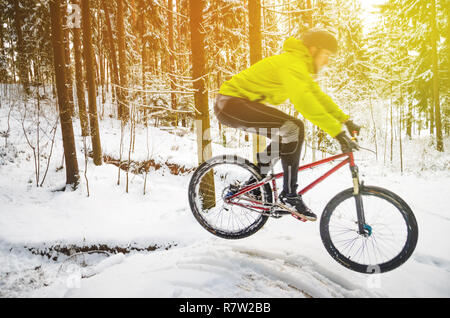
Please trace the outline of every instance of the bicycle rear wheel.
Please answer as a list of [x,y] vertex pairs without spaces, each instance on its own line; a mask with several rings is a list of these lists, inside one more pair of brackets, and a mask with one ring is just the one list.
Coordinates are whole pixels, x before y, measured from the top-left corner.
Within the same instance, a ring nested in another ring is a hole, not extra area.
[[[189,201],[192,212],[199,223],[207,230],[213,234],[222,238],[229,239],[241,239],[250,236],[259,230],[266,222],[268,218],[264,210],[250,209],[243,206],[252,206],[251,201],[245,194],[234,200],[234,204],[227,203],[226,198],[231,194],[236,193],[245,186],[244,183],[252,177],[258,181],[262,179],[258,168],[247,160],[234,156],[220,156],[211,159],[202,164],[195,172],[191,180],[189,187]],[[259,187],[261,194],[261,202],[268,203],[272,202],[272,194],[270,184],[266,184],[263,186]],[[261,207],[263,204],[255,204],[255,206]]]
[[345,190],[337,195],[327,204],[321,217],[320,230],[323,244],[330,255],[341,264],[350,269],[359,272],[368,274],[381,273],[395,269],[407,261],[412,254],[416,246],[418,238],[418,226],[413,213],[408,205],[399,196],[388,190],[382,188],[370,186],[362,186],[360,190],[364,208],[366,235],[359,234],[355,201],[354,199],[353,188]]

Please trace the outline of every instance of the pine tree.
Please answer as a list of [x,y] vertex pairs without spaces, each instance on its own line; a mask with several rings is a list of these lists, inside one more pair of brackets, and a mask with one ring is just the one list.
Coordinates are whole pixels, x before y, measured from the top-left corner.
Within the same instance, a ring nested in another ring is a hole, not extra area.
[[[445,31],[448,27],[448,18],[445,14],[445,1],[435,1],[419,0],[412,3],[405,0],[389,0],[382,8],[381,12],[387,21],[385,33],[389,34],[401,32],[401,37],[405,39],[404,44],[407,48],[406,55],[410,52],[418,53],[413,55],[414,59],[408,60],[407,69],[410,80],[408,85],[412,85],[409,89],[417,101],[419,110],[426,113],[431,134],[435,136],[437,150],[443,151],[442,115],[441,108],[443,89],[447,85],[440,79],[440,72],[449,66],[442,62],[440,50],[445,51],[445,46],[448,46],[448,37],[445,39]],[[399,50],[393,58],[401,61],[405,54],[405,50]],[[444,46],[440,45],[441,34],[444,34]],[[393,44],[388,42],[384,45]]]
[[[108,44],[109,54],[110,61],[109,61],[112,86],[113,86],[113,99],[117,99],[118,86],[120,83],[119,78],[119,74],[116,49],[114,35],[112,28],[112,26],[109,6],[110,2],[106,0],[102,0],[101,4],[104,10],[105,21],[107,29],[107,40]],[[120,104],[118,104],[118,114],[120,114]]]
[[125,37],[125,31],[124,0],[116,0],[117,6],[117,15],[116,22],[117,20],[118,38],[119,64],[119,76],[120,84],[118,97],[119,109],[119,116],[123,122],[127,122],[129,118],[129,109],[127,101],[127,90],[128,86],[127,73],[127,57]]
[[64,154],[66,166],[66,184],[76,188],[79,182],[79,174],[74,135],[66,87],[65,86],[66,80],[64,55],[63,32],[61,27],[62,23],[61,14],[61,0],[49,0],[50,8],[52,29],[52,37],[54,62],[60,117],[64,149]]
[[102,157],[102,152],[98,119],[96,97],[96,83],[94,69],[95,65],[92,44],[91,20],[90,15],[90,0],[82,0],[82,11],[83,45],[86,69],[86,77],[88,90],[89,110],[89,119],[90,133],[92,141],[93,154],[94,164],[98,166],[102,165],[103,160]]
[[63,0],[61,8],[62,12],[61,14],[63,23],[64,50],[66,67],[66,87],[68,92],[67,94],[69,102],[69,106],[72,117],[75,113],[74,110],[73,85],[72,73],[72,66],[70,44],[70,32],[69,28],[67,24],[68,18],[68,5],[67,0]]
[[22,85],[26,94],[30,94],[29,68],[29,64],[27,60],[27,52],[24,41],[23,28],[24,17],[23,16],[23,10],[20,3],[20,0],[13,0],[14,22],[14,26],[16,31],[17,39],[17,47],[16,51],[18,56],[18,62],[19,78]]
[[[196,109],[201,113],[196,116],[197,134],[198,156],[199,165],[212,157],[209,110],[208,99],[208,95],[203,77],[205,76],[205,60],[204,35],[201,29],[203,18],[204,0],[189,0],[189,9],[192,59],[192,72],[193,86],[195,90],[194,97]],[[211,175],[206,177],[200,186],[200,190],[204,197],[203,203],[205,209],[215,206],[214,177],[211,170]]]
[[[77,101],[79,113],[80,123],[83,137],[89,136],[89,125],[86,107],[85,94],[85,88],[83,72],[83,61],[81,47],[81,25],[80,28],[76,27],[73,30],[73,45],[74,51],[75,73],[76,85]],[[78,0],[74,0],[74,4],[80,6],[80,1]]]

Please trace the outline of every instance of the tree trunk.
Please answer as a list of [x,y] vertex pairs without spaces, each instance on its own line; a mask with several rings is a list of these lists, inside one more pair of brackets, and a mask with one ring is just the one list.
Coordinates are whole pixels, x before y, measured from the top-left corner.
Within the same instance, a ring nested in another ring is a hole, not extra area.
[[124,13],[124,9],[123,0],[117,0],[117,18],[118,39],[119,57],[119,71],[120,85],[118,97],[120,118],[123,122],[127,122],[129,118],[129,109],[127,101],[127,93],[126,89],[128,85],[127,80],[127,62],[126,49],[125,36]]
[[22,16],[22,12],[19,5],[19,0],[14,0],[13,4],[14,16],[14,25],[16,30],[17,38],[17,50],[16,48],[17,55],[17,59],[19,75],[19,80],[23,87],[26,94],[30,94],[29,86],[30,86],[28,75],[29,71],[28,70],[29,61],[27,61],[24,44],[22,28],[23,17]]
[[[168,30],[169,34],[168,38],[169,44],[169,72],[172,74],[168,76],[171,80],[171,90],[174,91],[177,89],[175,83],[176,79],[174,75],[176,73],[175,66],[175,58],[174,33],[173,4],[173,0],[168,0]],[[171,93],[171,108],[175,111],[177,108],[177,102],[175,93]],[[178,116],[176,112],[172,115],[173,119],[173,123],[176,128],[178,125]]]
[[83,45],[86,69],[86,77],[88,90],[89,112],[90,131],[91,135],[93,152],[93,158],[94,164],[98,166],[102,165],[102,153],[99,128],[97,111],[96,98],[95,68],[92,42],[92,38],[90,14],[90,0],[82,0],[82,16],[83,38]]
[[[400,164],[400,168],[402,174],[403,172],[403,153],[402,134],[402,126],[403,110],[403,106],[401,105],[399,105],[399,120],[398,118],[399,126],[399,146]],[[401,100],[403,100],[402,98]]]
[[[392,85],[393,85],[391,82],[390,87],[390,129],[390,161],[392,164],[393,160],[393,150],[394,136],[393,117],[393,103],[392,98],[393,94]],[[392,77],[392,74],[391,75]]]
[[[119,76],[117,60],[113,34],[109,9],[109,1],[102,0],[102,5],[105,11],[105,17],[107,29],[109,49],[109,51],[111,62],[110,64],[112,69],[112,82],[114,87],[112,91],[114,92],[114,98],[118,98],[117,93],[119,89],[116,85],[119,85]],[[118,109],[118,113],[120,118],[120,103]]]
[[61,8],[62,9],[63,25],[64,47],[65,60],[66,74],[66,81],[67,79],[66,85],[68,93],[69,106],[71,114],[71,116],[74,116],[74,103],[73,90],[72,67],[71,63],[70,44],[70,32],[67,24],[68,10],[67,0],[63,0],[63,4]]
[[373,125],[374,137],[375,149],[376,157],[377,162],[378,160],[378,152],[377,135],[377,127],[376,122],[374,117],[372,100],[372,96],[370,94],[369,98],[369,102],[371,117]]
[[[201,113],[196,115],[197,138],[198,150],[198,163],[200,164],[212,157],[209,110],[208,101],[208,97],[203,76],[205,75],[205,62],[204,35],[202,27],[203,18],[204,0],[189,0],[190,25],[192,61],[192,68],[193,88],[195,89],[194,98],[196,109]],[[204,178],[200,185],[200,190],[203,195],[203,207],[207,209],[215,206],[214,177],[212,173]]]
[[[261,22],[261,0],[248,0],[249,24],[249,35],[250,57],[250,64],[252,65],[256,63],[262,59],[262,45]],[[253,134],[253,159],[254,163],[257,163],[257,154],[261,152],[265,149],[265,141],[264,137],[258,134]]]
[[[10,58],[12,70],[12,78],[13,84],[15,84],[17,83],[16,74],[16,63],[14,63],[15,51],[10,49],[9,51],[10,53]],[[8,42],[10,48],[14,47],[14,45],[12,37],[11,36],[9,40],[9,44]],[[55,94],[54,95],[55,97]]]
[[147,5],[144,0],[139,0],[138,5],[138,29],[140,40],[141,45],[142,81],[142,88],[144,92],[142,94],[142,102],[144,106],[142,110],[144,118],[144,122],[147,127],[148,123],[147,114],[148,112],[146,107],[148,104],[148,100],[147,95],[148,95],[145,91],[147,87],[147,82],[146,77],[149,70],[148,60],[147,53],[146,20],[145,9]]
[[[313,12],[312,10],[310,11],[305,11],[306,17],[305,21],[306,19],[308,26],[308,28],[312,28],[314,25],[313,16]],[[306,0],[306,9],[312,9],[313,7],[311,0]]]
[[412,104],[413,103],[409,102],[407,107],[408,111],[406,122],[406,133],[410,140],[412,137],[412,121],[413,117],[412,108]]
[[442,129],[441,115],[440,106],[440,100],[439,85],[440,81],[439,74],[439,59],[437,49],[437,44],[439,40],[439,36],[437,27],[436,16],[436,0],[430,0],[431,4],[431,22],[432,36],[431,43],[432,49],[433,71],[433,93],[435,120],[436,133],[437,151],[444,152]]
[[[188,43],[187,39],[188,31],[188,24],[181,14],[182,14],[187,11],[188,1],[186,0],[177,0],[176,5],[177,9],[176,12],[181,13],[177,15],[177,32],[178,36],[177,41],[177,52],[186,52],[188,49],[186,43]],[[186,66],[190,66],[189,58],[191,57],[188,55],[177,55],[176,58],[177,74],[182,74],[183,76],[186,72]],[[181,122],[182,127],[188,128],[187,114],[183,114]],[[182,96],[182,98],[186,98],[186,96]]]
[[102,103],[102,110],[100,116],[101,119],[103,119],[105,103],[106,103],[105,88],[105,66],[104,41],[104,23],[102,19],[101,18],[101,6],[99,2],[96,2],[97,10],[99,16],[98,21],[98,31],[100,44],[99,45],[99,57],[100,81],[99,81],[101,89]]
[[[73,43],[74,47],[75,67],[76,88],[78,108],[79,110],[79,115],[82,133],[83,137],[89,136],[89,126],[86,108],[85,93],[85,86],[83,74],[82,56],[81,45],[81,28],[73,28]],[[73,0],[73,4],[79,5],[81,0]]]
[[104,105],[106,101],[105,90],[105,59],[103,49],[104,45],[103,44],[103,31],[104,25],[103,27],[102,19],[99,18],[98,21],[99,26],[98,27],[99,32],[101,39],[100,38],[99,59],[99,67],[100,73],[99,71],[100,79],[99,84],[101,88],[102,104],[102,109],[101,113],[100,118],[103,118],[104,109]]
[[199,164],[212,157],[212,154],[210,142],[210,124],[208,100],[208,92],[206,91],[205,82],[203,77],[205,74],[205,67],[204,34],[201,28],[201,24],[203,20],[203,16],[204,0],[189,0],[190,8],[191,45],[192,55],[192,71],[193,85],[195,90],[194,97],[196,108],[201,114],[196,118],[201,124],[201,135],[198,136],[199,144],[199,149],[198,160]]
[[66,167],[66,184],[71,185],[75,189],[79,182],[79,173],[73,128],[68,101],[67,92],[65,85],[66,81],[65,76],[65,69],[64,52],[63,35],[61,27],[61,4],[60,0],[50,0],[50,7],[52,30],[52,41],[55,71],[60,117],[64,151],[64,155]]
[[6,68],[7,62],[7,55],[5,49],[4,36],[3,19],[4,18],[0,17],[0,83],[8,83],[8,73]]
[[[226,135],[221,123],[219,121],[219,134],[221,137],[222,146],[225,147],[227,146],[227,140]],[[221,89],[220,88],[222,81],[222,79],[220,69],[217,73],[217,79],[216,77],[217,83],[217,89]]]
[[[434,103],[434,94],[433,96],[431,91],[431,103],[428,108],[429,122],[429,131],[431,136],[434,136],[435,130],[435,122]],[[428,104],[428,98],[427,100],[427,106]]]

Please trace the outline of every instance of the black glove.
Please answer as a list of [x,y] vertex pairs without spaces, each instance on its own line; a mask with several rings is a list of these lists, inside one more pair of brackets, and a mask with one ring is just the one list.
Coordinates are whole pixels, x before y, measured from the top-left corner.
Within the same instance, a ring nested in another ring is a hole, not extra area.
[[358,136],[359,135],[361,128],[361,126],[356,125],[353,121],[349,120],[345,123],[345,124],[351,136],[353,136],[353,133],[356,132]]
[[348,153],[353,151],[354,150],[359,150],[359,149],[358,145],[347,136],[345,132],[341,132],[340,134],[335,137],[340,144],[341,148],[343,153]]

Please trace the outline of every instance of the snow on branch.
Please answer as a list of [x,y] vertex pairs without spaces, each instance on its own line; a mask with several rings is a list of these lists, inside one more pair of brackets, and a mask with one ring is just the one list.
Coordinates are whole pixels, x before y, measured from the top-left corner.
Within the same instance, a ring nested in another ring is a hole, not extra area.
[[157,109],[161,110],[160,112],[156,112],[151,114],[153,116],[161,114],[165,114],[165,112],[176,113],[191,113],[189,114],[197,113],[201,115],[201,112],[192,105],[187,106],[193,110],[181,110],[173,109],[169,107],[159,106],[151,106],[132,101],[127,101],[127,104],[123,102],[119,101],[117,102],[126,108],[130,109],[129,103],[133,107],[135,107],[144,109]]
[[285,15],[300,13],[306,12],[315,11],[319,8],[316,7],[315,8],[301,9],[297,10],[285,11],[279,11],[271,9],[265,8],[264,9],[264,10],[275,13]]
[[112,83],[111,85],[122,90],[128,91],[131,92],[139,92],[153,94],[173,94],[171,93],[180,94],[192,94],[196,92],[195,90],[191,91],[175,91],[171,90],[167,91],[153,90],[146,90],[134,88],[126,88],[116,84]]

